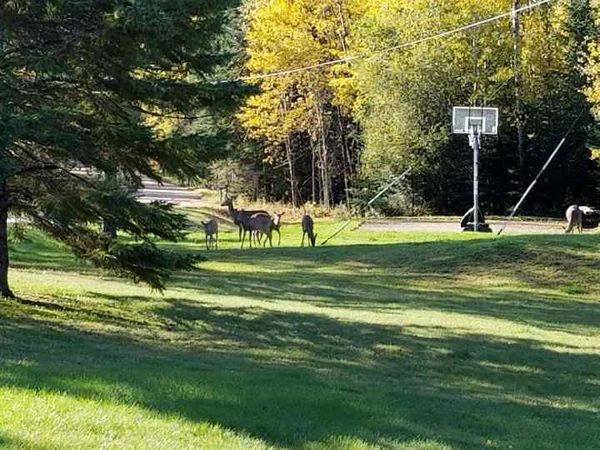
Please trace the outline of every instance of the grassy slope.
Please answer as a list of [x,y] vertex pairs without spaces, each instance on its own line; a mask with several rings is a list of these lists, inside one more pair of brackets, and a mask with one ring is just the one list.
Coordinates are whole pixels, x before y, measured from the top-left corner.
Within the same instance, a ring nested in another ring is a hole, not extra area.
[[[40,237],[14,248],[11,279],[20,301],[0,301],[0,447],[17,448],[379,448],[591,448],[600,445],[600,339],[599,236],[510,236],[494,241],[487,236],[344,232],[327,247],[300,249],[298,226],[283,228],[285,248],[239,251],[234,232],[222,233],[222,248],[195,273],[180,274],[164,296],[111,277],[102,277]],[[194,235],[179,247],[201,247],[201,236]],[[317,228],[323,238],[338,224],[323,222]]]

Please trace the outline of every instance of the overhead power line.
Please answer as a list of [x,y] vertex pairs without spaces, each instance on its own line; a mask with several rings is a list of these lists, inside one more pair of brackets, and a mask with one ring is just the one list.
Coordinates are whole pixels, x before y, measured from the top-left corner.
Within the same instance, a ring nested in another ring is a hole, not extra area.
[[407,48],[422,43],[443,38],[471,29],[475,28],[509,17],[514,14],[527,11],[545,4],[549,3],[554,0],[540,0],[538,2],[477,22],[456,28],[430,36],[410,41],[405,43],[390,47],[371,53],[366,53],[301,67],[263,74],[247,76],[229,80],[220,81],[219,83],[230,83],[244,81],[250,81],[270,78],[288,75],[295,73],[350,62],[356,60],[378,55],[392,51]]

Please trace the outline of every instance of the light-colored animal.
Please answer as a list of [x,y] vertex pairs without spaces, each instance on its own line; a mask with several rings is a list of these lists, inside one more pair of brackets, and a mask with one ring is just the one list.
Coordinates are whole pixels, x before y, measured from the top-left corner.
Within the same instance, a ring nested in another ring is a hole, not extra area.
[[228,206],[228,211],[235,225],[237,225],[239,230],[239,240],[242,241],[242,233],[243,229],[242,222],[242,217],[245,216],[249,217],[258,214],[265,215],[270,217],[268,212],[263,210],[252,210],[246,211],[244,210],[240,211],[234,208],[232,197],[227,197],[221,204],[221,206]]
[[273,219],[273,225],[274,223],[273,230],[278,232],[278,246],[280,246],[281,240],[281,234],[280,230],[281,224],[281,218],[284,214],[284,212],[280,213],[276,213],[274,218]]
[[208,251],[213,247],[216,251],[218,248],[218,222],[213,218],[207,222],[201,221],[201,223],[204,229],[205,235],[205,242]]
[[249,232],[249,238],[250,248],[252,248],[252,237],[253,233],[261,233],[265,235],[265,238],[262,246],[265,247],[268,239],[271,247],[272,247],[272,233],[274,226],[272,218],[270,216],[261,214],[256,214],[252,216],[248,216],[241,214],[240,218],[243,230],[241,249],[243,249],[246,235],[246,232]]
[[314,248],[317,236],[314,232],[314,224],[313,220],[310,215],[306,214],[302,217],[302,227],[303,233],[301,246],[304,247],[304,243],[305,235],[308,235],[311,244]]
[[[280,213],[276,213],[272,220],[273,220],[273,231],[276,231],[278,234],[278,246],[280,246],[281,240],[281,234],[280,230],[281,224],[281,218],[284,214],[284,212]],[[259,243],[261,243],[261,236],[260,232],[256,232],[256,237]]]
[[565,233],[571,233],[575,227],[581,234],[583,225],[582,220],[583,213],[581,209],[578,205],[571,205],[566,211],[566,216],[568,223],[567,230],[566,228]]

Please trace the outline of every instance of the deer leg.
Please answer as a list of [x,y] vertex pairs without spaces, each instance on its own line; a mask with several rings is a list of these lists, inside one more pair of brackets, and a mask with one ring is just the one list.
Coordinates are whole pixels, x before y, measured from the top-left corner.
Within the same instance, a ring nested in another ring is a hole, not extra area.
[[276,230],[278,234],[278,246],[280,246],[281,238],[281,234],[279,229]]
[[215,246],[215,250],[218,250],[218,232],[216,233]]
[[304,241],[306,232],[303,232],[302,240],[301,245],[301,247],[304,247]]
[[[239,241],[242,241],[242,225],[238,225],[239,231]],[[245,235],[245,231],[244,229],[244,233]]]

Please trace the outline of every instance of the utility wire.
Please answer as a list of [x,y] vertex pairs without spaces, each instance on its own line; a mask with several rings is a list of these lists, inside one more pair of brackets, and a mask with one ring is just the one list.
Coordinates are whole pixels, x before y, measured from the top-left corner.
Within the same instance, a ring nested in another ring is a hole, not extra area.
[[390,47],[371,53],[365,53],[354,56],[347,57],[302,67],[263,74],[240,77],[235,79],[218,81],[217,83],[231,83],[243,81],[250,81],[282,76],[300,72],[339,64],[386,53],[392,51],[410,47],[426,42],[439,39],[490,23],[509,17],[517,13],[524,12],[548,3],[554,0],[541,0],[541,1],[486,19],[434,35],[410,41],[405,43]]

